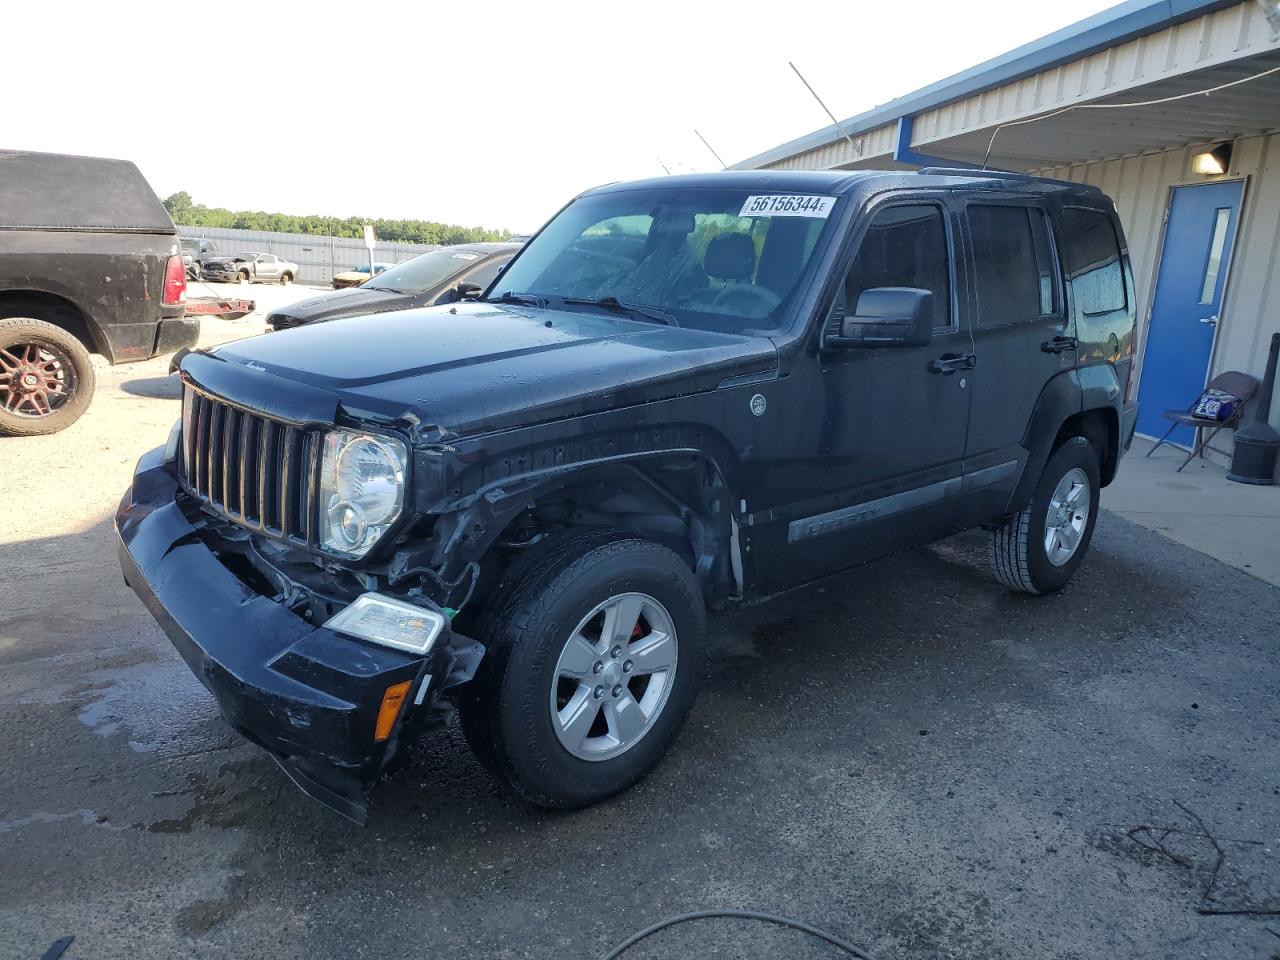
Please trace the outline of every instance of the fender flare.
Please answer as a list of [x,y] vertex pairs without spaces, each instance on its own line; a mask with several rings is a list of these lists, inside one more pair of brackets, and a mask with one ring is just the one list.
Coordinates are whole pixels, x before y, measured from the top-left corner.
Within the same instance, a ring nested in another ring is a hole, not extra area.
[[1112,449],[1099,451],[1104,475],[1107,463],[1118,463],[1119,426],[1123,401],[1123,389],[1113,367],[1109,364],[1098,364],[1061,372],[1047,382],[1036,403],[1023,442],[1028,454],[1022,474],[1010,499],[1009,512],[1021,510],[1029,501],[1047,462],[1054,450],[1062,428],[1071,418],[1094,412],[1105,412],[1114,418],[1116,429],[1109,441],[1114,445]]
[[1061,426],[1071,417],[1083,412],[1083,393],[1078,370],[1073,369],[1055,374],[1044,386],[1033,409],[1022,443],[1028,454],[1022,473],[1010,499],[1008,512],[1018,512],[1029,502],[1052,452]]

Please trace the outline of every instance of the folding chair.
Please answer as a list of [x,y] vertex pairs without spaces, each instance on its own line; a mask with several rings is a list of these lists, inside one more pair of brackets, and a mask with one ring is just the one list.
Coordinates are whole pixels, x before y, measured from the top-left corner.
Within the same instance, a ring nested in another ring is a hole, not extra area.
[[[1205,390],[1216,389],[1240,398],[1240,402],[1228,419],[1222,421],[1194,416],[1192,412],[1199,397],[1185,410],[1165,410],[1161,416],[1174,422],[1171,427],[1147,453],[1147,458],[1165,442],[1178,425],[1187,425],[1195,428],[1196,441],[1191,452],[1177,469],[1178,473],[1198,454],[1203,458],[1203,451],[1221,429],[1228,428],[1234,430],[1242,420],[1245,403],[1252,397],[1258,386],[1257,379],[1247,374],[1236,371],[1227,371],[1216,376],[1206,385]],[[1206,430],[1210,431],[1204,439],[1200,439]]]

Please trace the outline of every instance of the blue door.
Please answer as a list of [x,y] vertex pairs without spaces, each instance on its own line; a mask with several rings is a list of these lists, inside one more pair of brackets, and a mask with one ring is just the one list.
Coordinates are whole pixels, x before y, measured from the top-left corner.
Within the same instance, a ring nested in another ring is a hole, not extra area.
[[[1244,182],[1236,181],[1177,187],[1173,194],[1141,371],[1137,433],[1160,438],[1171,424],[1160,416],[1165,409],[1186,409],[1197,398],[1205,383],[1235,236]],[[1190,448],[1195,438],[1191,427],[1178,426],[1170,436],[1169,441]]]

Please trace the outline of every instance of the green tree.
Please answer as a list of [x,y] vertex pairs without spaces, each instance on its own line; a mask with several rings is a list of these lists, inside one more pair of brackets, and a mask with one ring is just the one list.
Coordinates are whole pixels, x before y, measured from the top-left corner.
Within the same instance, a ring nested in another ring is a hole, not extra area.
[[512,235],[507,229],[496,230],[477,226],[469,227],[415,219],[392,220],[351,217],[341,219],[314,214],[305,216],[261,211],[233,211],[223,208],[212,208],[194,202],[189,193],[180,191],[165,199],[164,204],[174,222],[185,227],[212,227],[270,231],[355,238],[362,238],[364,223],[374,223],[376,236],[381,240],[429,244],[444,244],[504,240]]

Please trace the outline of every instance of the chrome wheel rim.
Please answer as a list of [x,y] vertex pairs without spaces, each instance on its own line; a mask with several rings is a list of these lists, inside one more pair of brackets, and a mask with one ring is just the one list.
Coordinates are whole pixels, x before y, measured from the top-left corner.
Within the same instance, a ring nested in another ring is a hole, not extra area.
[[48,416],[66,404],[75,383],[75,372],[70,358],[52,344],[28,342],[0,348],[0,409],[11,414],[32,419]]
[[1079,548],[1090,513],[1091,497],[1089,478],[1083,469],[1077,467],[1068,471],[1057,484],[1049,502],[1046,513],[1044,539],[1045,552],[1050,563],[1055,566],[1061,566],[1070,560]]
[[630,592],[614,596],[594,607],[579,623],[567,641],[557,661],[550,692],[551,723],[561,744],[572,756],[589,761],[607,760],[628,751],[649,732],[664,708],[673,685],[677,667],[678,639],[671,617],[663,605],[647,594]]

